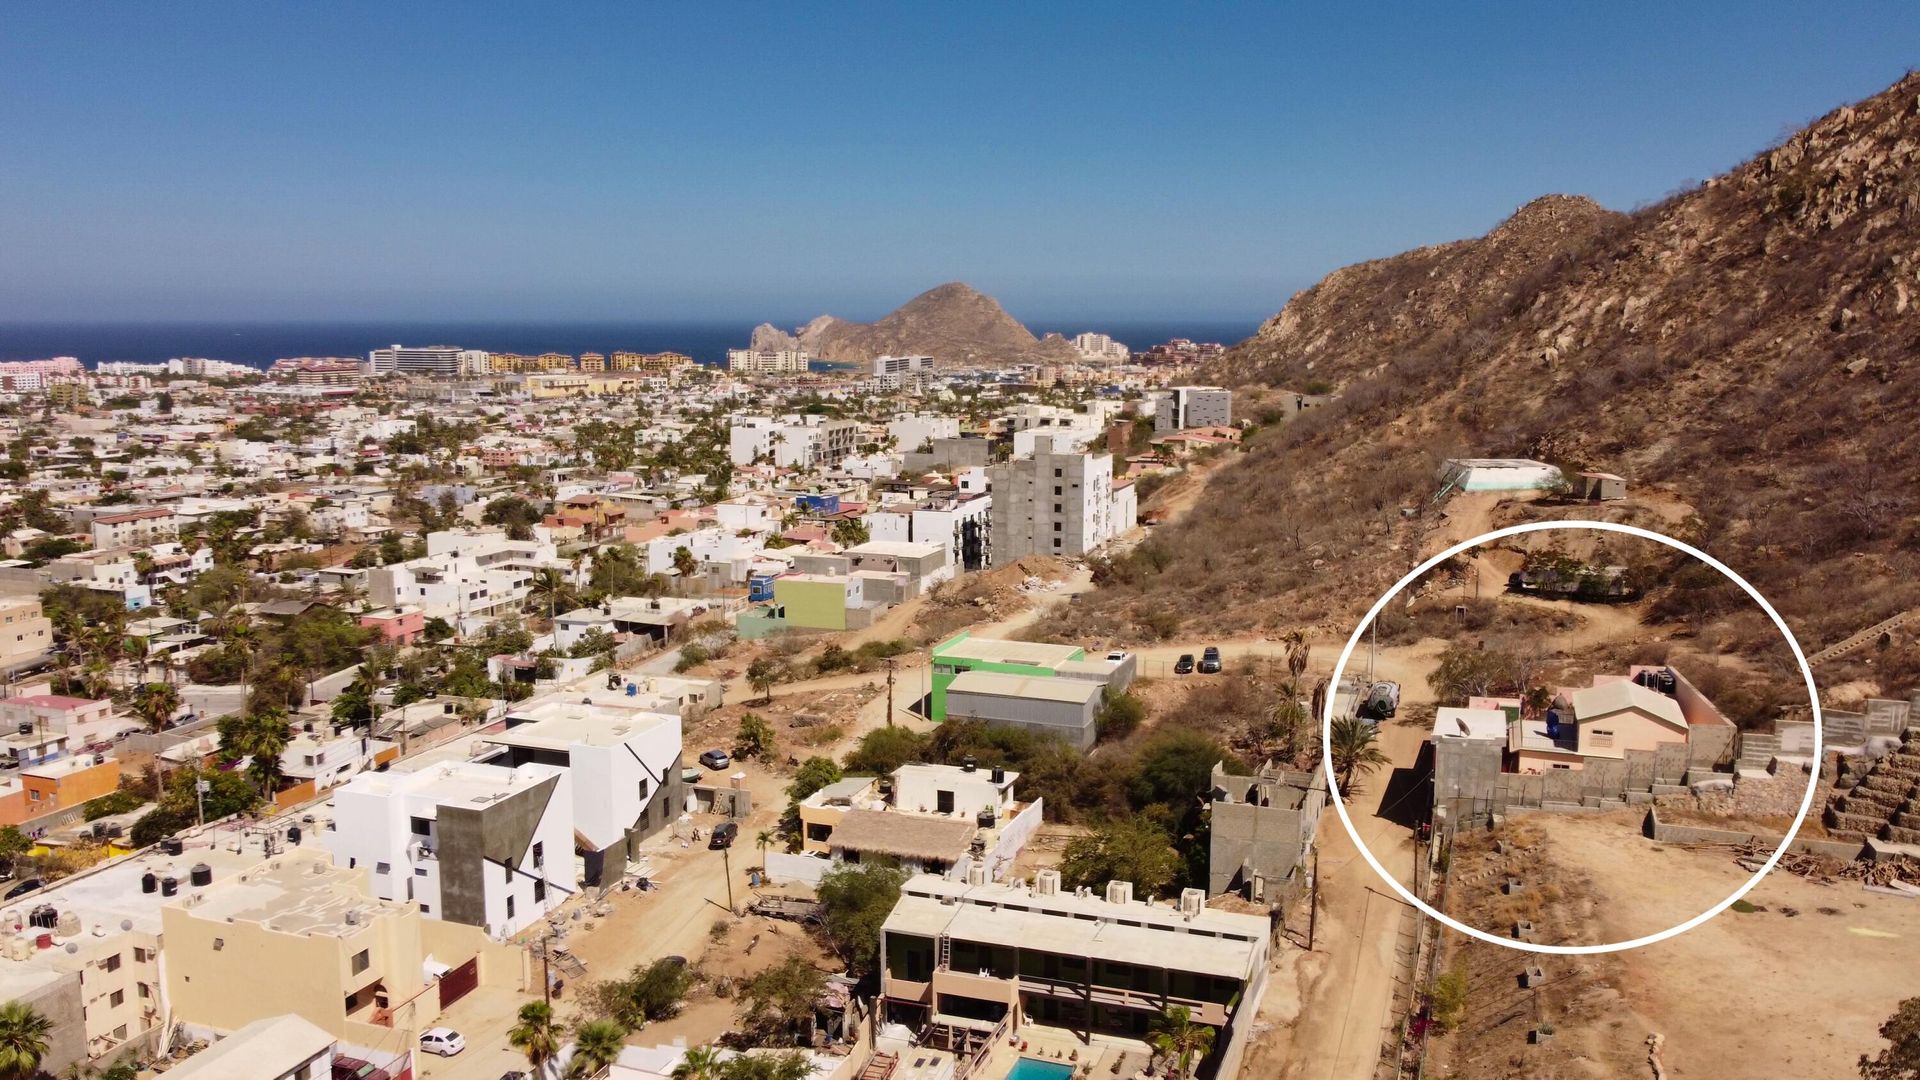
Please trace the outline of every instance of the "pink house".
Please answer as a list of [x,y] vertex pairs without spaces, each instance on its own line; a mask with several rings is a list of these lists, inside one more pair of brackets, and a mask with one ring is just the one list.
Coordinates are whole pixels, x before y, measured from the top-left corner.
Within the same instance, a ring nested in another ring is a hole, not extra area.
[[395,609],[391,608],[378,610],[362,615],[357,622],[359,626],[379,632],[385,640],[402,645],[412,645],[424,630],[425,618],[423,611],[419,608],[406,607]]

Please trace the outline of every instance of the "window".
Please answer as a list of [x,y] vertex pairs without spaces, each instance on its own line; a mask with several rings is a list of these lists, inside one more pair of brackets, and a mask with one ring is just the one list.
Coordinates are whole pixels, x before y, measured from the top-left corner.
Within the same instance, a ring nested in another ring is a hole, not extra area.
[[370,955],[369,950],[361,950],[352,956],[350,964],[350,970],[352,974],[359,974],[367,970],[370,965]]
[[1590,734],[1592,746],[1599,748],[1611,748],[1614,744],[1614,734],[1613,730],[1593,729]]
[[1063,523],[1057,521],[1052,524],[1052,528],[1054,532],[1063,532]]
[[506,900],[506,913],[509,920],[515,917],[515,897],[509,896]]
[[640,779],[637,783],[637,793],[639,800],[643,802],[648,798],[650,790],[650,782],[646,779]]
[[116,989],[112,992],[109,998],[110,1007],[118,1007],[124,1003],[124,991]]
[[133,951],[135,962],[143,964],[148,962],[150,958],[150,953],[144,947],[136,946]]
[[416,867],[414,871],[415,876],[420,877],[427,876],[427,869],[424,867]]
[[121,966],[121,958],[120,954],[116,953],[110,955],[103,960],[101,965],[104,971],[111,972],[119,970]]
[[152,995],[150,985],[144,982],[137,983],[137,995],[142,999],[149,999]]
[[1053,470],[1053,474],[1055,478],[1061,478],[1063,475],[1063,471],[1057,468]]
[[420,903],[420,909],[423,914],[431,914],[432,909],[430,904],[424,903]]
[[509,863],[503,861],[502,865],[503,873],[503,880],[510,884],[512,883],[514,876],[514,867]]
[[533,898],[536,903],[541,903],[545,900],[547,888],[547,883],[543,880],[535,880],[533,890]]
[[1063,489],[1060,485],[1055,485],[1053,491],[1054,496],[1058,497],[1063,494]]
[[532,846],[532,852],[533,864],[536,868],[544,866],[544,846],[543,842],[535,842]]
[[1556,763],[1551,766],[1554,770],[1570,770],[1571,768],[1570,764]]
[[388,862],[376,862],[375,871],[378,874],[385,875],[391,873],[391,868]]

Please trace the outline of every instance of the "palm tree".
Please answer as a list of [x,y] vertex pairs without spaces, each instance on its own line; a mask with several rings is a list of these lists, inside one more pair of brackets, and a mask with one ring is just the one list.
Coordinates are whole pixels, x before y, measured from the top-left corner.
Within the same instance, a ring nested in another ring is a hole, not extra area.
[[1355,774],[1362,772],[1370,772],[1375,768],[1392,762],[1377,746],[1377,728],[1372,724],[1355,717],[1344,717],[1333,720],[1328,742],[1335,774],[1341,790],[1351,796]]
[[556,606],[565,598],[571,598],[571,587],[562,572],[554,567],[542,567],[534,575],[530,588],[532,597],[545,597],[550,622],[554,619]]
[[1211,1048],[1215,1034],[1215,1028],[1192,1022],[1190,1008],[1177,1005],[1168,1008],[1152,1021],[1150,1041],[1156,1050],[1175,1059],[1181,1077],[1190,1076],[1192,1063],[1204,1058]]
[[675,548],[672,557],[673,568],[683,581],[690,579],[697,569],[698,565],[697,559],[689,547],[683,545]]
[[284,710],[270,707],[255,711],[249,718],[249,728],[246,740],[248,753],[253,757],[251,770],[261,785],[264,798],[271,800],[283,769],[282,757],[291,741],[291,734]]
[[0,1007],[0,1078],[7,1080],[29,1080],[39,1073],[41,1064],[48,1052],[52,1022],[24,1002],[10,1001]]
[[552,1006],[544,1002],[529,1002],[519,1009],[518,1022],[508,1033],[509,1044],[523,1053],[536,1076],[545,1076],[548,1064],[559,1050],[559,1035],[555,1024]]
[[765,855],[768,848],[774,843],[776,838],[774,830],[766,829],[758,832],[755,838],[755,842],[760,852],[763,870],[765,865]]
[[163,731],[182,704],[181,697],[177,689],[169,683],[151,682],[143,685],[136,691],[134,703],[135,712],[145,720],[152,732]]
[[718,1049],[712,1046],[696,1046],[687,1050],[680,1063],[675,1066],[671,1073],[672,1080],[718,1080],[722,1064]]
[[244,614],[236,613],[222,620],[224,624],[225,649],[240,659],[242,667],[241,676],[241,700],[243,704],[247,701],[247,688],[251,662],[259,643],[252,623]]
[[625,1031],[619,1023],[609,1019],[597,1019],[584,1022],[575,1029],[574,1052],[568,1067],[568,1076],[578,1080],[590,1080],[616,1061],[624,1045]]

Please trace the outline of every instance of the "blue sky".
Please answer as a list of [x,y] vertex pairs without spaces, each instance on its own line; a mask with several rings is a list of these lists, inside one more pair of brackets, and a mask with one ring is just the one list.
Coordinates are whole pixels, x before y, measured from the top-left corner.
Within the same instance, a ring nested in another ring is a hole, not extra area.
[[1025,318],[1258,318],[1337,265],[1486,230],[1534,195],[1564,190],[1624,209],[1726,168],[1827,109],[1880,90],[1920,60],[1920,5],[1593,4],[1292,6],[1075,4],[521,5],[183,4],[10,5],[0,47],[0,320],[479,318],[873,317],[939,281],[969,280]]

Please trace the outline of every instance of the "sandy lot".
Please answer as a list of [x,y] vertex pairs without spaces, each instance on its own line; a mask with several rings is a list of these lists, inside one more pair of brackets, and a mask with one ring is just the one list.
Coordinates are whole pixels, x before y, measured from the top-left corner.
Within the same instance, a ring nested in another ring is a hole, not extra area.
[[[1540,957],[1455,938],[1448,949],[1471,974],[1468,1020],[1461,1031],[1436,1041],[1434,1059],[1454,1077],[1647,1077],[1646,1040],[1654,1032],[1664,1036],[1663,1061],[1671,1080],[1705,1080],[1733,1076],[1842,1080],[1855,1077],[1857,1056],[1881,1047],[1876,1028],[1916,986],[1913,973],[1920,968],[1920,901],[1867,892],[1856,881],[1822,884],[1782,872],[1767,877],[1746,898],[1757,910],[1728,912],[1675,939],[1604,957]],[[1528,815],[1542,839],[1531,848],[1534,870],[1521,897],[1502,895],[1496,875],[1475,875],[1466,856],[1456,864],[1454,909],[1497,920],[1524,905],[1537,921],[1537,939],[1547,943],[1617,941],[1675,925],[1731,893],[1748,877],[1727,849],[1658,845],[1607,819]],[[1542,990],[1518,990],[1514,977],[1530,963],[1543,967],[1548,980]],[[1561,1030],[1547,1047],[1528,1043],[1527,1032],[1544,1019]]]

